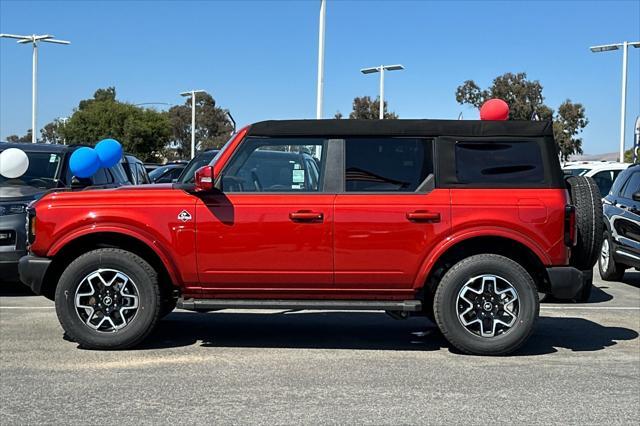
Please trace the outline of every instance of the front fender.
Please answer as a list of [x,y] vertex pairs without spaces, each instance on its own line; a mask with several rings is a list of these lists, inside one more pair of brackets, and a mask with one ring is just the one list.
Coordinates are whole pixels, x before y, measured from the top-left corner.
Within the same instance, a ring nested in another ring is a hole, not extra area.
[[71,232],[64,235],[54,242],[47,253],[47,257],[53,258],[59,251],[79,238],[89,236],[93,234],[104,233],[119,234],[136,239],[144,244],[154,252],[162,262],[167,271],[172,282],[178,285],[182,284],[183,280],[179,272],[179,266],[175,262],[172,255],[161,245],[156,237],[140,229],[124,224],[110,223],[86,226],[80,228],[76,228]]

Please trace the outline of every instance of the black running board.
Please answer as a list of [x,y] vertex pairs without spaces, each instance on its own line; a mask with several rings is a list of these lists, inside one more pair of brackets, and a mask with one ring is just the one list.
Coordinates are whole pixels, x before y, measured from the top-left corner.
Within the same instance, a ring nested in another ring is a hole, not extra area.
[[282,309],[305,310],[372,310],[414,312],[422,311],[422,303],[418,300],[392,301],[362,300],[293,300],[279,299],[275,300],[259,299],[186,299],[180,298],[177,302],[177,308],[186,310],[201,311],[228,309]]

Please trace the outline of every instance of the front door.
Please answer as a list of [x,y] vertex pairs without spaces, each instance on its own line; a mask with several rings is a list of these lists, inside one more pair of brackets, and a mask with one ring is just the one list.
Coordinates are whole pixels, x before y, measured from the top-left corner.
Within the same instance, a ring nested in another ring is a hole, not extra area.
[[357,298],[357,292],[367,293],[369,298],[373,292],[386,297],[408,297],[411,293],[420,267],[428,254],[450,229],[450,208],[449,189],[434,189],[433,164],[433,140],[414,138],[346,138],[344,142],[344,188],[335,201],[335,280],[337,288]]
[[222,191],[201,196],[196,209],[197,233],[197,258],[200,282],[204,293],[212,296],[233,298],[246,296],[271,298],[286,297],[311,297],[316,292],[333,287],[333,207],[334,195],[323,192],[325,141],[317,139],[276,139],[251,137],[244,140],[223,171],[221,179]]

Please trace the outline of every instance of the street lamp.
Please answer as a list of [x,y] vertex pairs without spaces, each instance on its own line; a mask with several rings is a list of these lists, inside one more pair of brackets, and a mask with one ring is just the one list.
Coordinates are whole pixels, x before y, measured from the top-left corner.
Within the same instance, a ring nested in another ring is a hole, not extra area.
[[10,34],[0,34],[0,38],[8,38],[17,39],[19,44],[24,44],[31,43],[33,47],[32,70],[32,143],[37,143],[37,128],[36,124],[37,106],[37,74],[38,52],[38,42],[43,42],[67,45],[71,43],[68,41],[54,39],[52,35],[34,35],[26,36]]
[[324,52],[325,30],[326,0],[321,0],[319,22],[319,43],[318,48],[317,93],[316,116],[317,119],[321,119],[323,110],[323,96],[324,74]]
[[196,130],[195,125],[195,111],[196,93],[207,93],[203,90],[191,90],[193,91],[183,92],[179,94],[182,96],[187,97],[191,96],[192,106],[192,112],[191,135],[191,159],[195,158],[195,134]]
[[379,99],[380,103],[379,112],[379,119],[384,119],[384,74],[385,70],[387,71],[400,70],[404,70],[403,65],[398,64],[396,65],[382,65],[378,67],[374,67],[361,69],[362,74],[367,74],[379,72],[380,74],[380,94]]
[[620,146],[619,161],[624,163],[625,129],[626,101],[627,75],[627,63],[628,47],[632,46],[636,48],[640,47],[640,42],[629,42],[625,41],[622,43],[594,46],[590,47],[591,52],[597,53],[614,50],[619,50],[621,47],[623,51],[622,78],[621,111],[620,132]]

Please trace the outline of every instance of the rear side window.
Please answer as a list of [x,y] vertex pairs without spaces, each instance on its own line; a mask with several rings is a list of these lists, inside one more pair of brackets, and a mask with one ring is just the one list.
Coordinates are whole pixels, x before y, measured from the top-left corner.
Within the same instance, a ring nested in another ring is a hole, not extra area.
[[599,172],[593,175],[593,178],[599,189],[602,196],[606,196],[610,191],[614,181],[620,172],[620,170],[608,170]]
[[542,155],[540,147],[535,141],[522,141],[514,142],[502,141],[498,142],[484,141],[458,141],[455,146],[455,159],[457,182],[462,183],[487,184],[517,183],[541,183],[545,181]]
[[354,138],[345,140],[345,191],[350,192],[415,192],[421,184],[433,171],[432,140],[412,138]]

